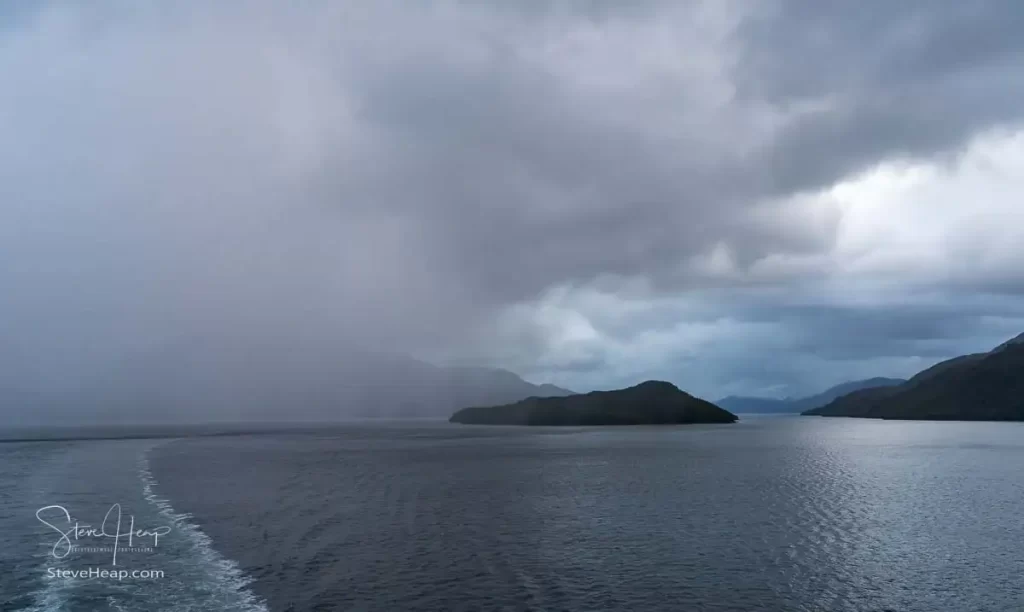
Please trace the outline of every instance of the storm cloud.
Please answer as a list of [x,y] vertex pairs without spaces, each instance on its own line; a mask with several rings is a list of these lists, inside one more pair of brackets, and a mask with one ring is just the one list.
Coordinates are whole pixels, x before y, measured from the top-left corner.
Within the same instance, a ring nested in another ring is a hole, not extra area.
[[428,360],[506,366],[533,379],[586,390],[663,377],[708,397],[737,393],[800,394],[858,377],[907,375],[945,357],[992,346],[1024,330],[1024,211],[1015,195],[1024,189],[1024,39],[1017,35],[1024,11],[1017,2],[565,2],[546,5],[490,2],[44,2],[0,13],[0,282],[0,387],[69,389],[109,377],[144,355],[192,350],[225,337],[256,338],[267,353],[298,345],[350,345],[417,355]]

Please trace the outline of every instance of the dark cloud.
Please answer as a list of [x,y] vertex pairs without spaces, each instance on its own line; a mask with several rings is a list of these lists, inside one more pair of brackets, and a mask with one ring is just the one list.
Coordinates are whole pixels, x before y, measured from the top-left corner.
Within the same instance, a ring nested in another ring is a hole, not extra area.
[[1019,67],[1024,58],[1024,45],[1015,30],[1024,20],[1024,7],[1015,2],[972,3],[919,0],[896,3],[874,1],[854,3],[782,0],[765,4],[738,29],[742,51],[735,79],[742,98],[792,109],[797,116],[771,141],[759,166],[771,188],[783,193],[821,186],[883,159],[899,156],[935,156],[960,148],[971,135],[996,125],[1020,121],[1023,110],[1013,101],[1024,93]]
[[[573,387],[661,374],[715,389],[819,386],[811,378],[839,377],[851,369],[828,361],[880,359],[877,375],[901,358],[939,356],[935,338],[989,336],[973,322],[999,308],[862,306],[853,290],[839,292],[841,304],[817,302],[814,288],[846,273],[834,259],[847,217],[830,203],[792,201],[890,159],[947,159],[978,135],[1021,120],[1021,9],[1017,3],[905,2],[572,2],[544,8],[514,3],[253,3],[245,5],[47,2],[0,30],[0,69],[15,85],[0,92],[0,270],[4,385],[51,385],[104,377],[138,353],[189,351],[182,338],[256,334],[283,348],[318,337],[425,355],[499,362]],[[641,279],[640,299],[613,281],[607,293],[643,306],[544,323],[543,301],[553,287],[592,288],[610,279]],[[672,363],[692,359],[688,342],[699,335],[738,347],[713,351],[687,376]],[[977,285],[1015,286],[1016,274],[978,264]],[[692,328],[674,341],[652,336],[682,320]],[[628,357],[660,341],[682,343],[648,350],[661,361]],[[573,344],[594,326],[585,350],[556,348]],[[934,276],[917,280],[945,298]]]

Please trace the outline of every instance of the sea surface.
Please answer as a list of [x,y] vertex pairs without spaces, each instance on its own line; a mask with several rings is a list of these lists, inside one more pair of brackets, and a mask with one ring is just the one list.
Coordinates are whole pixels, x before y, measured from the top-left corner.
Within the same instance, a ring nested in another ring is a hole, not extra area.
[[[0,611],[401,611],[647,611],[1024,611],[1024,424],[893,422],[847,419],[747,416],[736,425],[558,429],[461,426],[438,422],[364,423],[229,435],[199,435],[195,432],[148,432],[143,438],[0,442]],[[90,569],[138,573],[127,577],[60,577],[56,571]],[[132,542],[115,536],[118,507],[125,535],[133,519]],[[60,540],[77,520],[83,528]]]

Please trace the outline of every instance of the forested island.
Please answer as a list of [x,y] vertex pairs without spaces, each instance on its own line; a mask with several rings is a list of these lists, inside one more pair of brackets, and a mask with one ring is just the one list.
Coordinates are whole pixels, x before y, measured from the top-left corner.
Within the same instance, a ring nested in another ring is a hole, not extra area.
[[562,397],[532,397],[515,403],[497,406],[465,408],[456,412],[449,420],[454,423],[496,425],[572,426],[733,423],[739,420],[737,416],[711,403],[684,392],[671,383],[660,381],[648,381],[629,388],[611,391],[599,391]]

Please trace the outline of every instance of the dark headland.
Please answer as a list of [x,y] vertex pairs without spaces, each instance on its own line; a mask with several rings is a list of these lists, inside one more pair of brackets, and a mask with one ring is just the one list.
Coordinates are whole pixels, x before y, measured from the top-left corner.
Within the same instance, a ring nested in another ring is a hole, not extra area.
[[825,406],[804,412],[805,415],[858,417],[867,418],[913,420],[1012,421],[1024,421],[1024,333],[989,352],[961,356],[938,364],[923,371],[901,385],[860,390],[838,398]]
[[629,388],[611,391],[600,391],[562,397],[533,397],[507,405],[465,408],[452,415],[450,422],[468,424],[501,425],[571,426],[733,423],[739,419],[735,415],[711,403],[683,392],[671,383],[659,381],[648,381]]

